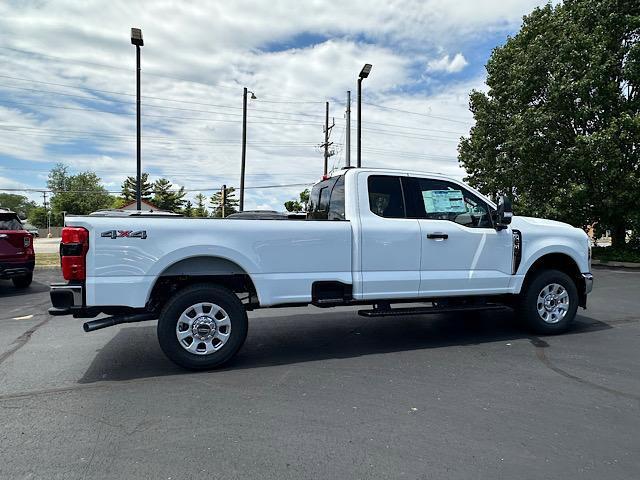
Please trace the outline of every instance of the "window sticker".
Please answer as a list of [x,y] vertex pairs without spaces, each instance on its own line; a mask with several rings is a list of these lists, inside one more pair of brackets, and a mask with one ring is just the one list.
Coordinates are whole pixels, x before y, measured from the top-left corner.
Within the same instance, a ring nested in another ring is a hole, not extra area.
[[430,190],[422,192],[426,213],[465,213],[466,209],[464,204],[464,200],[462,192],[458,190]]

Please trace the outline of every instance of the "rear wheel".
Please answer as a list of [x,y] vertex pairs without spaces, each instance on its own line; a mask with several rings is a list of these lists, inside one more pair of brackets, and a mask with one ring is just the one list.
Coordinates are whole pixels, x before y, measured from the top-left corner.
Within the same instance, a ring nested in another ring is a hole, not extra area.
[[16,288],[25,288],[29,287],[32,282],[33,278],[33,275],[34,274],[30,273],[25,275],[17,277],[15,277],[11,280]]
[[241,302],[233,292],[220,286],[209,284],[199,284],[185,288],[177,293],[167,302],[160,315],[157,328],[157,332],[160,345],[165,354],[175,363],[185,368],[195,370],[204,370],[218,367],[233,357],[241,347],[246,339],[248,324],[246,312]]
[[562,333],[569,328],[575,317],[578,305],[578,292],[574,281],[566,274],[557,270],[544,270],[536,273],[532,279],[528,282],[520,296],[517,314],[530,330],[536,333],[548,335]]

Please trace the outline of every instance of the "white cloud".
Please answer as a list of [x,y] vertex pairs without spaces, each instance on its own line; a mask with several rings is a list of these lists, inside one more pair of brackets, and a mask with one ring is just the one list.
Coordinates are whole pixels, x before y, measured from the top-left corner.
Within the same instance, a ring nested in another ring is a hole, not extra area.
[[428,69],[431,71],[444,71],[450,73],[456,73],[461,71],[468,63],[464,56],[460,53],[457,53],[451,60],[449,54],[447,54],[439,59],[430,61],[428,63]]
[[[483,77],[445,84],[426,92],[417,87],[425,64],[435,71],[458,72],[468,64],[462,53],[433,59],[444,52],[465,52],[464,45],[490,32],[513,32],[523,15],[541,2],[530,0],[462,0],[453,3],[440,0],[356,0],[349,2],[310,1],[154,2],[60,0],[55,2],[0,2],[0,59],[3,75],[73,86],[69,87],[32,83],[0,77],[0,98],[33,104],[33,109],[0,105],[0,123],[23,126],[24,134],[0,128],[0,164],[4,155],[22,159],[26,170],[47,169],[51,162],[66,161],[73,171],[94,169],[111,189],[117,189],[124,177],[135,174],[135,122],[133,50],[128,37],[130,26],[142,27],[145,40],[142,56],[143,117],[143,168],[152,172],[152,179],[161,175],[190,190],[203,190],[208,196],[223,183],[237,187],[239,179],[242,86],[254,91],[259,99],[249,101],[247,187],[314,182],[322,173],[322,155],[317,147],[323,140],[324,101],[329,99],[336,122],[332,137],[338,153],[330,159],[330,165],[344,163],[344,113],[346,90],[351,89],[355,100],[356,75],[365,61],[375,65],[364,85],[363,161],[368,165],[442,171],[460,177],[463,173],[455,160],[458,137],[467,133],[472,120],[467,107],[469,89],[483,87]],[[283,201],[297,196],[303,185],[278,189],[247,189],[246,207],[267,206],[281,210]],[[313,39],[292,48],[267,48],[271,45],[287,45],[306,35]],[[430,115],[413,115],[373,107],[372,103]],[[29,179],[31,186],[44,187],[46,171]],[[81,108],[118,109],[118,114],[81,110]],[[90,92],[82,88],[100,89],[129,95]],[[91,103],[58,93],[90,97]],[[355,132],[352,133],[352,160],[355,156]],[[11,49],[38,52],[35,56]],[[5,168],[0,174],[10,176]]]

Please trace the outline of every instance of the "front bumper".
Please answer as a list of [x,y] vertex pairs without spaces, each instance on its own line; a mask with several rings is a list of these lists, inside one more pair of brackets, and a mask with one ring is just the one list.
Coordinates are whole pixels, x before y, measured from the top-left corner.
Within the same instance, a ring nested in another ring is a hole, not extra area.
[[35,264],[35,260],[24,260],[16,262],[4,262],[0,263],[0,279],[9,279],[24,276],[32,273],[34,269]]
[[582,276],[584,280],[584,291],[585,295],[587,295],[592,292],[593,286],[593,275],[590,273],[583,273]]
[[587,308],[587,298],[588,294],[592,292],[593,286],[593,275],[590,273],[581,273],[581,280],[578,286],[579,302],[579,306],[583,308]]

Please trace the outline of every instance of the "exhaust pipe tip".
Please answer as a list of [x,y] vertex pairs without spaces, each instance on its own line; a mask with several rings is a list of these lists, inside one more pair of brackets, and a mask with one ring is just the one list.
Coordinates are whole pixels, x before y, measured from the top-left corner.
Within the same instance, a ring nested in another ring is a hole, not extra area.
[[134,314],[108,317],[90,321],[83,323],[83,330],[86,332],[90,332],[101,329],[125,323],[131,323],[157,319],[157,314],[150,312],[143,312]]

